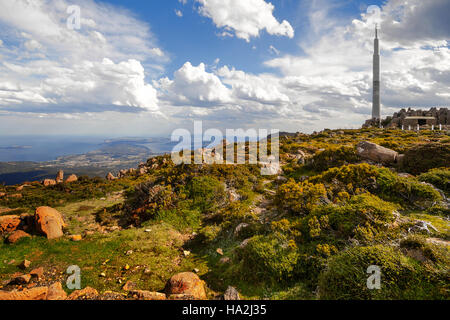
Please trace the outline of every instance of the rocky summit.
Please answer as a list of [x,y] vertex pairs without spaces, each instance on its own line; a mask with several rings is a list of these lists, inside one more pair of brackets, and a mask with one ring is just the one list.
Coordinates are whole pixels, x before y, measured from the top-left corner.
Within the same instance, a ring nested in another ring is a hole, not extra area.
[[[215,154],[213,163],[205,161],[197,165],[174,165],[169,154],[151,158],[134,168],[117,170],[111,169],[105,178],[58,174],[54,180],[32,181],[13,186],[0,186],[0,300],[151,300],[340,299],[355,300],[378,299],[449,299],[448,267],[450,263],[450,167],[450,136],[448,131],[423,128],[416,130],[365,128],[357,130],[325,130],[311,134],[287,133],[280,134],[280,162],[269,161],[258,164],[227,165],[218,163],[220,147],[231,144],[225,141],[214,149],[201,149],[201,155]],[[381,271],[381,288],[372,291],[369,279],[371,267]],[[235,149],[249,150],[247,143],[236,143]],[[74,286],[81,274],[80,287]],[[402,112],[391,121],[402,117]]]

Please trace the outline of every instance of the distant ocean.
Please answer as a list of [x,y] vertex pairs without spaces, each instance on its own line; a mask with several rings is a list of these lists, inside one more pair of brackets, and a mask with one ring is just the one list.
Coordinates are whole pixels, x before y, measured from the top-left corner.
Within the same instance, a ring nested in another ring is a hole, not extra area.
[[107,138],[99,137],[90,137],[38,136],[26,136],[4,137],[0,137],[0,162],[19,161],[34,161],[38,162],[43,161],[49,161],[54,160],[58,157],[86,153],[98,149],[99,147]]

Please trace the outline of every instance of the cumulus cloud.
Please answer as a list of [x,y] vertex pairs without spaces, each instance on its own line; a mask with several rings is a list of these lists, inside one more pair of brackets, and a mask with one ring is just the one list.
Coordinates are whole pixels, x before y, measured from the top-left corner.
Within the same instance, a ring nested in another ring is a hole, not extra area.
[[200,4],[199,11],[202,15],[212,19],[215,25],[219,28],[225,28],[223,35],[232,35],[231,31],[239,38],[243,39],[249,42],[251,37],[258,37],[261,31],[265,29],[270,35],[285,36],[290,38],[294,38],[294,30],[288,21],[284,20],[281,23],[272,15],[275,8],[272,4],[262,0],[195,0]]
[[156,77],[160,74],[162,65],[168,61],[164,53],[157,45],[157,42],[148,25],[134,18],[130,12],[110,5],[89,0],[81,0],[74,2],[80,7],[81,19],[81,28],[72,30],[67,27],[67,7],[74,4],[63,0],[53,1],[33,0],[0,1],[0,30],[12,40],[6,45],[0,47],[2,81],[21,85],[14,90],[5,90],[0,82],[0,107],[19,112],[21,108],[29,108],[37,105],[39,110],[45,109],[54,110],[56,106],[64,107],[66,112],[90,108],[96,111],[108,110],[113,106],[128,111],[133,107],[141,110],[158,111],[157,91],[145,79],[150,72]]
[[169,99],[172,103],[187,106],[191,105],[212,106],[231,102],[231,92],[221,81],[217,76],[212,73],[207,72],[205,68],[205,64],[201,63],[197,66],[193,66],[190,62],[186,62],[181,68],[174,73],[174,79],[172,80],[164,78],[159,81],[159,87],[165,94],[165,99]]

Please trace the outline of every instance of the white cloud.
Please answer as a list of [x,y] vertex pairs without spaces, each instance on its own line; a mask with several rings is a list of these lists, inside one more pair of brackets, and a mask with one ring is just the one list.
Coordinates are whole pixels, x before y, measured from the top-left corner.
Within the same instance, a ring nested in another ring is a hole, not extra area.
[[226,28],[222,35],[230,36],[232,31],[236,36],[249,42],[251,37],[258,37],[261,31],[265,29],[270,35],[285,36],[290,38],[294,38],[294,30],[288,21],[284,20],[281,23],[272,15],[275,8],[272,4],[262,0],[196,0],[200,5],[199,12],[204,16],[211,18],[218,28]]
[[[66,112],[91,109],[98,111],[114,108],[128,111],[134,108],[157,111],[158,107],[156,91],[151,84],[146,82],[146,75],[158,76],[168,59],[159,47],[147,24],[138,20],[129,12],[114,6],[89,0],[76,1],[81,10],[81,30],[70,30],[66,25],[67,7],[72,4],[65,0],[52,1],[36,0],[0,1],[0,23],[2,32],[15,40],[0,48],[1,57],[0,74],[8,83],[20,83],[20,87],[17,91],[4,90],[0,84],[0,107],[17,112],[24,108],[42,110],[47,108],[57,113],[57,108],[64,108]],[[21,50],[18,44],[22,43],[27,51]]]
[[179,17],[183,17],[183,14],[181,10],[175,10],[175,14]]
[[207,72],[203,63],[201,63],[197,66],[193,66],[190,62],[186,62],[181,68],[174,73],[174,80],[169,80],[168,78],[164,78],[159,81],[159,86],[162,91],[166,93],[165,99],[168,99],[175,104],[187,106],[192,105],[206,106],[219,105],[225,103],[231,102],[231,92],[227,87],[223,85],[220,79],[212,73]]

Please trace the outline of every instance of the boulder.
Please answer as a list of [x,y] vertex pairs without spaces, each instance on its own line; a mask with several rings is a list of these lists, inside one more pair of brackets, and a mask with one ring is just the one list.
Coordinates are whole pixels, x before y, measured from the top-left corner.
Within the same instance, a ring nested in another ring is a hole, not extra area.
[[44,187],[52,186],[57,184],[56,180],[50,179],[45,179],[43,182]]
[[30,274],[32,278],[34,278],[38,279],[38,280],[43,278],[44,274],[44,270],[43,267],[38,267],[40,268],[36,268],[32,270],[31,270],[29,274]]
[[70,235],[69,237],[72,241],[77,242],[82,240],[82,235]]
[[20,217],[16,215],[7,215],[5,216],[0,216],[0,234],[4,234],[3,233],[15,231],[18,227],[20,225],[21,221]]
[[163,293],[146,291],[142,290],[134,290],[129,293],[133,298],[140,300],[165,300],[167,299],[165,294]]
[[63,236],[63,229],[66,225],[61,214],[56,210],[52,208],[48,207],[40,207],[36,209],[35,218],[36,226],[38,231],[47,236],[48,239],[55,239]]
[[134,282],[130,280],[126,282],[122,288],[125,291],[131,291],[136,289],[137,288],[137,284]]
[[30,267],[31,265],[31,261],[24,259],[26,260],[23,260],[21,264],[18,266],[19,268],[24,270]]
[[395,151],[378,145],[374,143],[364,141],[357,144],[357,153],[361,158],[372,161],[378,163],[388,164],[392,164],[396,163],[399,154]]
[[196,300],[207,300],[204,282],[194,273],[190,272],[185,272],[174,275],[167,283],[166,286],[165,291],[168,296],[175,295],[185,295],[192,296]]
[[49,286],[47,295],[46,300],[66,300],[67,298],[67,293],[63,290],[62,285],[60,282],[57,282]]
[[35,288],[29,289],[25,289],[22,291],[12,291],[8,292],[4,291],[0,291],[0,300],[45,300],[47,296],[48,291],[48,287],[37,287]]
[[78,181],[78,177],[74,174],[71,175],[67,178],[65,182],[68,183],[70,183]]
[[56,179],[56,183],[62,183],[64,180],[64,172],[63,170],[59,170],[58,172],[55,181]]
[[110,172],[109,172],[106,177],[106,180],[111,181],[115,180],[117,178]]
[[240,296],[238,291],[234,287],[230,286],[229,286],[225,292],[224,295],[224,300],[240,300]]
[[71,300],[90,299],[94,299],[98,297],[98,291],[90,287],[87,287],[81,290],[77,290],[71,293],[67,298],[67,300]]
[[31,236],[27,233],[21,230],[16,230],[8,236],[7,241],[8,243],[13,244],[15,243],[21,239],[26,238],[31,238]]

